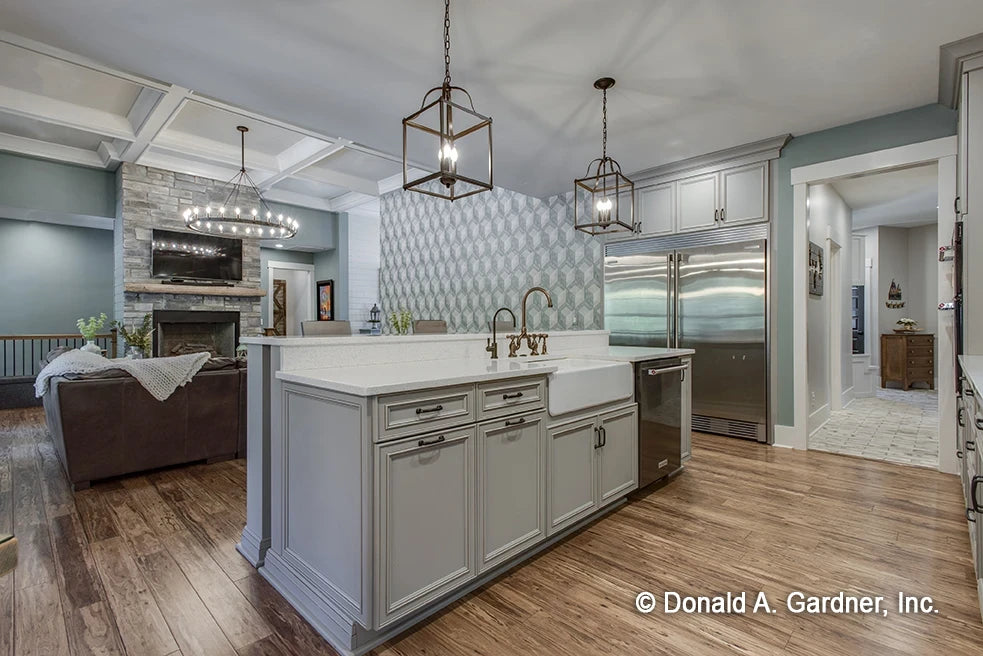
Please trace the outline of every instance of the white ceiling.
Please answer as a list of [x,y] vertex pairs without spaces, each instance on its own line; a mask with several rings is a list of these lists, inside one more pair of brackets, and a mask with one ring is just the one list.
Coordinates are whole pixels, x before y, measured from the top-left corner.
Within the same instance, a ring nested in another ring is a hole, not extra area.
[[[800,134],[936,101],[939,45],[983,31],[983,3],[978,0],[830,0],[807,2],[780,0],[495,0],[457,0],[452,7],[453,81],[470,89],[478,111],[494,117],[496,184],[540,196],[565,191],[599,149],[599,97],[590,85],[597,76],[612,75],[619,81],[610,94],[610,151],[628,172],[788,132]],[[442,3],[437,0],[386,0],[337,2],[269,2],[265,0],[176,0],[122,4],[117,0],[5,0],[0,16],[4,29],[91,57],[112,66],[176,84],[324,134],[339,135],[388,153],[401,152],[400,119],[418,107],[423,93],[442,79]]]
[[936,223],[938,214],[938,165],[934,163],[836,181],[831,184],[847,204],[852,208],[854,230],[876,226],[914,226]]

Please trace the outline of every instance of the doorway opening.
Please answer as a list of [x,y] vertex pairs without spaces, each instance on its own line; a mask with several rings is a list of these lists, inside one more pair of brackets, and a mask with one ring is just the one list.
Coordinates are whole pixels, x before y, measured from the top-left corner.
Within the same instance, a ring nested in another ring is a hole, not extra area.
[[816,291],[810,279],[806,323],[808,352],[807,365],[807,448],[950,471],[956,461],[945,438],[946,422],[941,422],[939,388],[952,387],[952,318],[939,308],[940,301],[951,298],[951,263],[940,261],[938,247],[949,243],[954,219],[943,208],[952,204],[944,201],[954,190],[954,163],[947,144],[928,142],[858,158],[829,162],[793,171],[793,179],[804,205],[810,257],[810,277],[817,242],[825,235],[824,290]]
[[315,319],[315,267],[311,264],[270,260],[267,264],[267,294],[266,301],[267,307],[268,325],[273,328],[277,336],[301,336],[301,322]]

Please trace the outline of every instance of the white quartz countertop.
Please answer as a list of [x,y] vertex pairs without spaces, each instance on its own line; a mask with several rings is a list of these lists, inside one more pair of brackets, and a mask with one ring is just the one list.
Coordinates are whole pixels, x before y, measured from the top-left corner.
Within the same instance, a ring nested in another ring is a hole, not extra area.
[[632,362],[694,355],[691,349],[643,348],[633,347],[608,347],[608,348],[536,358],[466,359],[431,360],[385,364],[295,370],[277,372],[276,377],[281,380],[364,397],[423,389],[554,373],[560,368],[558,361],[567,358]]
[[983,394],[983,355],[960,355],[959,360],[962,367],[963,374],[970,382],[978,394]]
[[277,372],[276,377],[281,380],[359,396],[372,396],[423,389],[535,375],[544,375],[557,371],[558,367],[549,360],[509,359],[489,360],[469,359],[421,361],[351,367],[343,367]]
[[570,354],[570,357],[627,362],[639,362],[653,360],[693,356],[696,352],[692,349],[645,347],[611,346],[606,348]]
[[[376,336],[360,334],[347,336],[303,337],[296,336],[282,337],[247,336],[240,337],[240,343],[276,346],[301,346],[306,347],[324,345],[361,345],[407,343],[468,341],[483,340],[491,336],[491,333],[452,333],[448,334],[394,335],[380,335]],[[550,337],[572,336],[577,337],[610,334],[605,330],[585,330],[583,331],[549,331]],[[500,340],[505,333],[501,331],[498,336]]]

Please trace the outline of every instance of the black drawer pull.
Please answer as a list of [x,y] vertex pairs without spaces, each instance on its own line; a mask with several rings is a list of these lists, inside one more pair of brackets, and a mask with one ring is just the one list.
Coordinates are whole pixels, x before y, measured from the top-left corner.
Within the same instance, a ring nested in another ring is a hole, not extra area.
[[595,450],[602,446],[601,437],[601,428],[595,427],[596,440],[594,446]]
[[962,459],[963,457],[963,453],[961,450],[957,450],[956,455],[956,456],[958,459]]
[[977,428],[978,429],[983,430],[983,419],[979,418],[975,418],[975,424]]
[[976,451],[975,442],[976,441],[966,441],[965,446],[966,450],[969,451]]
[[505,393],[501,396],[503,396],[503,400],[506,400],[520,398],[524,395],[521,391],[511,394]]
[[504,424],[506,427],[516,425],[521,425],[525,423],[525,418],[519,418],[515,420],[507,420]]
[[972,508],[975,513],[979,513],[983,512],[983,508],[978,501],[978,493],[977,489],[980,484],[983,484],[983,476],[977,475],[971,479],[970,494],[972,504]]
[[963,419],[963,408],[959,408],[957,414],[957,422],[960,427],[964,427],[965,423]]
[[429,408],[416,408],[416,414],[419,415],[423,414],[428,413],[438,412],[443,410],[443,405],[439,405]]
[[970,388],[966,388],[964,392],[965,392],[966,395],[971,396],[975,396],[975,394],[974,390]]
[[418,447],[421,447],[433,445],[441,443],[445,441],[445,435],[441,435],[436,438],[431,440],[422,440],[422,439],[418,441]]

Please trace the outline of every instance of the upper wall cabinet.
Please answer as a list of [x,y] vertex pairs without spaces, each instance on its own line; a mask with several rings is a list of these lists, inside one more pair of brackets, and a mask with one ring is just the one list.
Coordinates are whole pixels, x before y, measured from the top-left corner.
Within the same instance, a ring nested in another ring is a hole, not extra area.
[[962,73],[958,119],[957,195],[956,210],[958,215],[971,214],[971,204],[983,202],[978,199],[971,198],[975,186],[974,182],[983,174],[983,59],[971,63],[977,67]]
[[652,186],[641,189],[638,194],[638,217],[642,222],[644,230],[647,234],[652,235],[670,234],[676,231],[675,220],[675,183],[666,183]]
[[642,223],[642,234],[649,236],[702,230],[768,220],[768,179],[769,163],[765,161],[705,173],[641,188],[638,193],[639,217]]

